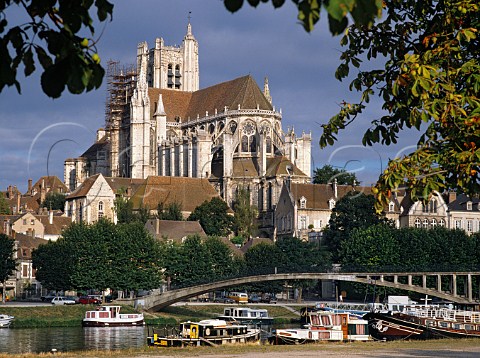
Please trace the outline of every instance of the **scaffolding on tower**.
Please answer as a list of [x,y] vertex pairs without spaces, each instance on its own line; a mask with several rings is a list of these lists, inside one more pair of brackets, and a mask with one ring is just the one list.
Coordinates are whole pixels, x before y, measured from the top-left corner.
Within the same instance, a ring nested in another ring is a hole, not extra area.
[[137,72],[133,65],[125,66],[120,65],[119,61],[110,60],[107,64],[107,97],[105,109],[105,129],[120,128],[125,121],[128,121],[129,117],[129,112],[130,100],[136,85]]

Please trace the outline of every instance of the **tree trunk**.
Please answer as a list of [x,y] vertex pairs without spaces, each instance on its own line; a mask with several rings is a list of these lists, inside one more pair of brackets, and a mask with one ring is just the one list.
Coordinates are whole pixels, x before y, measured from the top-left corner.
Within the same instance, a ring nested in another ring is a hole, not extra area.
[[6,302],[6,280],[4,280],[3,283],[2,299],[2,304],[5,304]]
[[302,294],[303,288],[301,287],[298,288],[297,303],[301,303],[302,301]]

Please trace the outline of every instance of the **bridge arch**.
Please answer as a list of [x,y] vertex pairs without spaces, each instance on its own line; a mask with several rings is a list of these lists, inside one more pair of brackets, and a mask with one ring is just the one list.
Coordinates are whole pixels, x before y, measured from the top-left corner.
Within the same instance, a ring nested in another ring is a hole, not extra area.
[[[351,282],[356,282],[406,290],[441,298],[457,303],[464,304],[470,304],[475,303],[473,299],[472,277],[476,276],[480,276],[480,272],[412,272],[408,273],[281,273],[265,275],[259,275],[242,277],[208,283],[200,285],[167,291],[160,294],[147,296],[143,298],[145,310],[153,311],[157,311],[174,303],[180,301],[222,288],[226,288],[255,282],[301,280],[331,280]],[[458,277],[466,277],[467,287],[466,295],[459,295],[456,286],[456,281]],[[451,279],[452,285],[451,292],[442,290],[441,281],[446,275]],[[434,276],[437,280],[437,288],[432,288],[427,287],[426,281],[427,276]],[[413,277],[422,277],[422,285],[413,285]],[[406,284],[398,282],[400,277],[406,278],[407,282]],[[133,303],[128,299],[122,299],[117,302],[129,303]]]

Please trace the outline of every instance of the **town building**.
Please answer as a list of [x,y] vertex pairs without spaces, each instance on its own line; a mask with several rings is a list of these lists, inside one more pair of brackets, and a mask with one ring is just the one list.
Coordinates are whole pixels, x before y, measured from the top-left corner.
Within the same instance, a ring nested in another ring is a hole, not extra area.
[[109,97],[107,101],[105,127],[98,130],[96,142],[78,158],[70,158],[65,161],[64,182],[73,191],[91,175],[101,174],[105,177],[122,177],[136,179],[145,179],[150,176],[197,178],[207,179],[230,207],[234,203],[237,187],[245,187],[249,190],[252,204],[259,208],[259,236],[273,237],[273,209],[277,202],[284,179],[288,178],[292,182],[309,183],[311,176],[311,133],[298,134],[292,129],[284,130],[282,123],[282,112],[273,105],[267,78],[261,91],[254,79],[248,75],[201,89],[199,85],[199,46],[189,23],[181,46],[166,46],[162,38],[157,38],[152,49],[144,41],[137,46],[136,68],[121,68],[117,62],[110,62],[107,76]]

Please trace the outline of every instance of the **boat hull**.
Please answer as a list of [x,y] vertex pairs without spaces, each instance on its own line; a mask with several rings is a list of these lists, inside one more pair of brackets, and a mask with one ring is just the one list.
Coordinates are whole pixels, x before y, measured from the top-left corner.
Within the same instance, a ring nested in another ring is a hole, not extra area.
[[[451,322],[429,319],[430,324],[426,324],[427,320],[422,318],[400,313],[390,313],[372,312],[367,314],[364,318],[368,320],[370,332],[373,338],[380,340],[390,340],[419,339],[424,340],[428,339],[451,338],[480,338],[480,331],[473,329],[465,329],[465,323],[462,328],[456,329],[452,328],[454,324],[462,324],[460,323]],[[440,322],[443,322],[449,328],[443,328]],[[480,328],[480,325],[469,325]]]
[[154,334],[151,336],[147,337],[147,343],[149,346],[164,347],[176,347],[197,346],[233,344],[240,344],[254,342],[258,342],[260,339],[260,329],[251,329],[245,334],[236,336],[224,337],[208,337],[210,338],[201,337],[193,339],[191,338],[184,338],[180,336],[161,336]]
[[142,326],[144,325],[144,321],[142,318],[141,320],[131,321],[103,321],[87,320],[83,320],[81,324],[85,327],[126,327],[124,326],[133,327]]
[[318,330],[312,329],[279,329],[275,331],[274,342],[276,344],[288,344],[286,345],[295,344],[301,344],[318,342],[323,341],[335,341],[339,342],[343,341],[343,333],[341,330],[333,329]]

